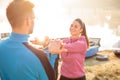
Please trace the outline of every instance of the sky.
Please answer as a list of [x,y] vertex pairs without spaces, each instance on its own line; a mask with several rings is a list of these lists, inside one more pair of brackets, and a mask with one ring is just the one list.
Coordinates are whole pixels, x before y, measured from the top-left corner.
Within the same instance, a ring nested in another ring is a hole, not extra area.
[[[49,36],[51,38],[55,38],[68,37],[70,36],[69,32],[69,28],[72,22],[75,18],[82,17],[78,15],[80,14],[76,12],[78,11],[76,9],[75,12],[73,12],[67,9],[71,9],[69,7],[73,6],[75,5],[71,5],[74,3],[74,0],[29,0],[31,1],[35,4],[35,8],[34,9],[36,18],[35,22],[35,26],[33,34],[32,33],[31,37],[37,37],[43,40],[44,36]],[[113,30],[109,29],[109,25],[106,23],[105,22],[104,27],[102,27],[98,24],[90,26],[91,25],[86,25],[86,26],[88,37],[92,37],[97,38],[95,37],[101,38],[101,46],[106,48],[110,48],[119,38],[120,41],[120,37],[116,37],[113,33]],[[9,24],[7,20],[0,22],[0,33],[5,32],[11,32],[11,29]],[[5,12],[5,8],[10,0],[3,0],[5,1],[4,5],[3,3],[1,3],[0,10],[1,14],[0,15],[4,16],[6,20]],[[69,3],[69,6],[68,7],[65,5],[68,5]]]

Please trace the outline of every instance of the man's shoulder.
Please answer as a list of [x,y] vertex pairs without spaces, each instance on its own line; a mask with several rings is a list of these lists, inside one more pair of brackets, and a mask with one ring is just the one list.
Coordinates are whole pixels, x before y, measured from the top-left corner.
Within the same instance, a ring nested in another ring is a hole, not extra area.
[[8,41],[7,39],[4,39],[0,40],[0,45],[7,43],[5,42]]
[[0,46],[6,42],[4,40],[0,40]]

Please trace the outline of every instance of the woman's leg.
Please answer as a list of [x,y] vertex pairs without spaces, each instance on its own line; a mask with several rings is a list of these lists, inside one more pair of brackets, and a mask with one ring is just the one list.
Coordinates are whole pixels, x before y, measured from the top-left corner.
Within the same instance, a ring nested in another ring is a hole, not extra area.
[[86,80],[86,76],[84,76],[79,78],[73,79],[71,80]]
[[69,80],[69,79],[61,75],[60,78],[60,80]]
[[86,76],[81,77],[79,78],[75,78],[73,79],[65,77],[61,75],[60,78],[60,80],[86,80]]

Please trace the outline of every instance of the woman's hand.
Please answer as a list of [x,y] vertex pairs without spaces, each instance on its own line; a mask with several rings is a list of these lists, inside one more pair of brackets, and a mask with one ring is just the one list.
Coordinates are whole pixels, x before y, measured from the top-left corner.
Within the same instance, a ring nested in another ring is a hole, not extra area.
[[57,39],[53,40],[51,40],[48,46],[48,49],[51,54],[58,54],[62,52],[66,51],[66,48],[65,50],[62,44],[62,41]]

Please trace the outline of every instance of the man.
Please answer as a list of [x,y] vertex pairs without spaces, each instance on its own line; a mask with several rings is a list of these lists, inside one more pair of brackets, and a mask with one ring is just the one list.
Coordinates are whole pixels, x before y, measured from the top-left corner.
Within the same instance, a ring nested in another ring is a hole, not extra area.
[[[45,59],[47,65],[47,57],[43,55],[42,56],[43,52],[41,50],[39,57],[34,53],[32,52],[35,52],[31,50],[23,43],[28,43],[29,33],[30,35],[33,31],[34,23],[34,12],[33,10],[34,6],[31,2],[24,0],[13,0],[8,6],[6,10],[6,15],[11,26],[12,30],[12,31],[8,39],[5,40],[0,43],[0,74],[1,80],[50,80],[48,74],[47,74],[45,66],[42,61],[44,61],[43,59]],[[42,59],[39,59],[40,56]],[[49,62],[48,64],[50,64]]]

